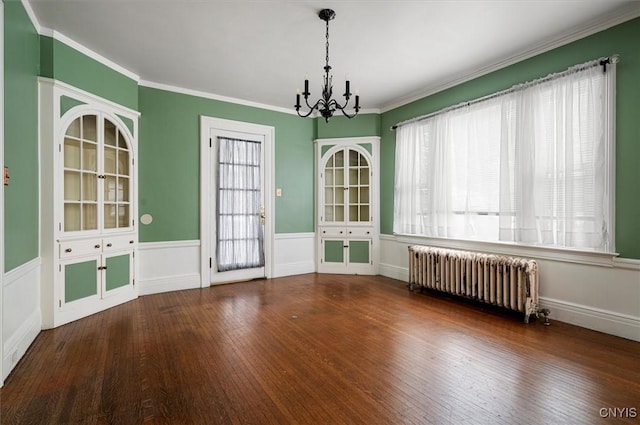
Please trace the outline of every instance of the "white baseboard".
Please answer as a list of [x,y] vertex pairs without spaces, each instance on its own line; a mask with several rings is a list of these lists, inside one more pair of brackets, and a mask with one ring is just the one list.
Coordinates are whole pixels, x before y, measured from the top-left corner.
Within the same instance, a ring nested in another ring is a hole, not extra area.
[[409,277],[409,273],[407,268],[400,267],[392,264],[380,263],[378,270],[380,275],[388,277],[406,282],[408,282]]
[[40,310],[32,312],[28,319],[24,321],[22,325],[12,336],[7,339],[3,345],[2,368],[3,373],[2,382],[6,379],[18,362],[24,355],[29,347],[37,337],[41,330],[41,319]]
[[640,318],[636,317],[603,310],[591,307],[543,297],[540,297],[539,302],[541,307],[550,309],[550,319],[553,319],[597,331],[618,336],[640,342]]
[[195,273],[193,274],[189,274],[168,276],[135,281],[138,295],[148,295],[173,291],[200,288],[200,273]]

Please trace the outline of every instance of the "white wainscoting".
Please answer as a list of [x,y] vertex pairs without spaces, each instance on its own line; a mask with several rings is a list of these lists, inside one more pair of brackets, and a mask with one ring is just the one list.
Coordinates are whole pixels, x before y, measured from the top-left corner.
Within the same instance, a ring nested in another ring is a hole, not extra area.
[[[640,260],[614,259],[608,265],[593,264],[587,255],[586,264],[581,264],[575,260],[575,255],[569,261],[535,258],[539,264],[540,274],[540,306],[551,310],[550,318],[556,320],[633,340],[640,341]],[[402,242],[396,236],[382,235],[380,243],[381,260],[379,270],[382,275],[408,282],[408,246],[414,244],[406,241]],[[461,242],[457,249],[472,249]]]
[[10,271],[3,276],[3,285],[2,313],[4,317],[3,323],[2,360],[2,381],[4,381],[11,371],[22,357],[41,330],[40,290],[41,258],[36,258]]
[[191,240],[189,241],[175,241],[139,243],[136,261],[138,271],[136,281],[136,287],[139,295],[146,295],[179,290],[200,288],[200,240]]
[[315,253],[315,233],[288,233],[286,234],[276,234],[274,244],[274,275],[271,277],[280,277],[310,273],[316,272]]

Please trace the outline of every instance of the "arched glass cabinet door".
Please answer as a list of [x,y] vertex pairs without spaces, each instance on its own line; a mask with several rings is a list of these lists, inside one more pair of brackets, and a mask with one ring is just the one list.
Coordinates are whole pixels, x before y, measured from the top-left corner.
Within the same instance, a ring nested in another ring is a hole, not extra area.
[[131,184],[130,149],[124,132],[113,122],[100,114],[86,114],[73,120],[65,132],[63,146],[63,177],[64,185],[63,189],[64,203],[63,219],[65,232],[75,232],[129,228],[131,211]]
[[369,159],[357,149],[348,147],[336,151],[325,160],[323,172],[323,184],[324,188],[322,221],[326,223],[345,224],[367,223],[371,221],[371,198],[370,185],[371,165]]

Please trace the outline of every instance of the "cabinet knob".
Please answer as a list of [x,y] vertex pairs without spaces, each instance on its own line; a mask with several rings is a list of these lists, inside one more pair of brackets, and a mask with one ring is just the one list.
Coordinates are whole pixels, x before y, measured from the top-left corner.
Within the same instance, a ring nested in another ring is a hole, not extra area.
[[93,247],[97,249],[100,248],[100,244],[97,244]]
[[69,253],[72,252],[72,248],[67,248],[66,250],[65,248],[65,252]]
[[366,233],[367,235],[370,234],[370,231],[367,231]]
[[112,243],[109,243],[105,246],[109,247],[112,247]]
[[339,234],[343,234],[343,231],[340,231]]
[[349,231],[349,234],[352,234],[352,231]]
[[130,240],[129,242],[130,244],[134,244],[134,240]]

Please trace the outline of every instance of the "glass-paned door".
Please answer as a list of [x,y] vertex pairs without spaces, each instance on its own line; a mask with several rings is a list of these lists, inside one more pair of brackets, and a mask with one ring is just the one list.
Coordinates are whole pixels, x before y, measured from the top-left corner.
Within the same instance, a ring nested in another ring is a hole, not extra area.
[[215,158],[214,183],[214,192],[215,216],[213,222],[215,248],[215,260],[212,269],[211,282],[216,283],[265,277],[264,229],[265,219],[263,191],[264,180],[262,138],[243,135],[236,137],[232,134],[217,134],[215,139],[214,154]]
[[130,168],[129,166],[130,154],[126,140],[122,132],[109,120],[105,118],[103,128],[104,138],[104,229],[126,228],[130,226]]

